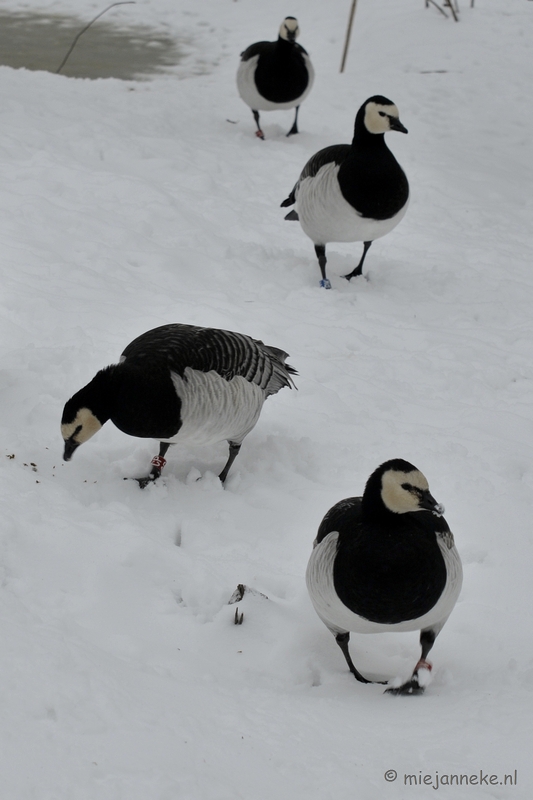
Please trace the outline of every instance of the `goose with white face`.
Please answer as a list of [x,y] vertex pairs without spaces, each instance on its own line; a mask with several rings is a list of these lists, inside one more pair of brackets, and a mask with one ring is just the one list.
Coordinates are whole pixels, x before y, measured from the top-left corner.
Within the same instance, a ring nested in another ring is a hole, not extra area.
[[438,516],[442,516],[445,510],[443,505],[437,502],[430,492],[428,482],[424,475],[418,470],[407,472],[391,469],[382,474],[382,480],[381,498],[386,508],[393,513],[399,514],[427,510],[431,511]]
[[110,419],[119,430],[131,436],[160,440],[159,454],[152,459],[152,470],[148,476],[137,479],[141,488],[158,478],[165,463],[165,455],[172,443],[183,442],[192,445],[207,445],[226,440],[229,446],[229,457],[219,477],[223,484],[244,439],[257,423],[265,400],[283,388],[293,386],[291,375],[296,371],[285,362],[287,355],[284,351],[237,332],[179,324],[167,324],[142,334],[126,347],[117,363],[100,370],[89,383],[73,395],[65,405],[61,421],[65,461],[70,461],[76,449],[90,439]]
[[61,433],[65,443],[63,459],[66,461],[70,461],[76,449],[87,441],[99,431],[102,425],[89,408],[79,408],[73,421],[61,424]]
[[364,118],[364,124],[368,132],[375,134],[383,134],[392,130],[404,133],[408,132],[404,125],[400,122],[398,109],[395,104],[382,104],[372,101],[366,103]]
[[297,19],[293,17],[286,17],[283,21],[280,27],[279,32],[279,37],[287,41],[295,41],[299,34],[299,27]]
[[318,615],[334,636],[354,677],[362,683],[375,682],[360,673],[353,663],[348,646],[351,631],[359,634],[420,631],[421,655],[409,680],[386,689],[393,694],[418,694],[423,692],[432,665],[426,658],[456,604],[462,585],[462,567],[452,533],[443,515],[444,508],[432,495],[424,474],[404,459],[391,459],[378,467],[369,477],[362,497],[351,497],[340,501],[328,511],[319,527],[306,572],[306,581],[311,600]]
[[298,220],[305,234],[313,241],[322,277],[320,285],[328,290],[332,286],[326,274],[326,245],[330,242],[364,242],[364,248],[360,261],[352,271],[343,276],[348,280],[361,275],[366,255],[373,241],[390,233],[401,221],[407,210],[409,199],[409,185],[405,173],[386,144],[384,134],[393,131],[404,133],[408,132],[400,120],[397,106],[383,95],[374,95],[361,105],[356,115],[352,143],[332,145],[316,152],[307,162],[289,196],[281,204],[282,208],[295,205],[295,209],[285,216],[285,220]]
[[277,41],[258,41],[248,46],[241,54],[241,59],[236,76],[239,95],[252,111],[257,128],[256,135],[261,139],[265,138],[260,125],[260,112],[295,109],[294,123],[286,136],[298,133],[298,115],[299,107],[311,90],[314,79],[314,70],[310,59],[306,51],[296,40],[300,32],[297,18],[290,16],[284,19],[280,26]]

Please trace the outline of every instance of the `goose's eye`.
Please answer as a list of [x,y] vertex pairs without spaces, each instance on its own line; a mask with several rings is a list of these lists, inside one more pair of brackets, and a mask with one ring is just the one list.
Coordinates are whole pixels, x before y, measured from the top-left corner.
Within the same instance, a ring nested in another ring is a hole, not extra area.
[[380,111],[378,112],[380,116],[385,117],[386,115],[386,113],[382,111]]
[[401,488],[419,497],[423,496],[422,495],[422,491],[417,487],[416,487],[409,483],[404,483]]

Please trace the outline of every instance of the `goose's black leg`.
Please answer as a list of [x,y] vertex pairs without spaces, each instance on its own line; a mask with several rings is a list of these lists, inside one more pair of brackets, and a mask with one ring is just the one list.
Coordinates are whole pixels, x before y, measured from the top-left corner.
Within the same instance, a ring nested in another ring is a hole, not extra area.
[[240,450],[241,445],[231,441],[229,441],[229,456],[225,466],[219,476],[222,483],[224,483],[231,467]]
[[343,276],[349,281],[353,277],[357,276],[362,275],[362,271],[363,265],[367,252],[371,245],[373,241],[365,241],[364,244],[364,248],[362,256],[360,261],[356,268],[352,272],[348,274]]
[[150,474],[144,478],[136,479],[139,484],[140,488],[145,488],[150,483],[155,481],[160,477],[162,470],[166,463],[166,461],[164,457],[170,447],[170,443],[166,442],[160,442],[159,454],[151,460],[152,468]]
[[384,691],[395,695],[406,694],[423,694],[425,687],[420,685],[418,671],[421,667],[431,672],[432,667],[431,663],[425,659],[433,645],[436,638],[436,634],[432,629],[421,631],[420,639],[421,649],[421,657],[418,662],[409,681],[396,688],[392,687]]
[[365,678],[358,671],[353,663],[350,655],[348,646],[350,638],[350,632],[336,634],[335,638],[337,643],[341,649],[351,672],[357,680],[365,684],[372,683],[384,683],[382,682],[372,681]]
[[320,245],[316,244],[315,247],[315,252],[317,256],[322,276],[322,280],[320,282],[320,286],[326,289],[330,289],[331,287],[330,281],[326,278],[326,265],[327,261],[326,256],[326,249],[325,245]]
[[263,132],[261,129],[259,121],[259,112],[256,110],[251,109],[257,126],[256,136],[264,141],[265,137]]
[[287,137],[298,133],[297,120],[298,118],[299,106],[297,106],[296,109],[294,121],[292,127],[286,135]]

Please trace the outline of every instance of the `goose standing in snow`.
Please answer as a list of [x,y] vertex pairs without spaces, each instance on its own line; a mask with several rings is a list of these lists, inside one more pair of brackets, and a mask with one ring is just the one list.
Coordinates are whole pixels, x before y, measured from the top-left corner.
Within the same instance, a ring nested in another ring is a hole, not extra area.
[[363,264],[368,250],[374,240],[387,234],[399,223],[405,214],[409,199],[409,187],[406,175],[385,142],[384,133],[392,130],[408,133],[400,121],[397,107],[385,97],[377,95],[368,99],[361,107],[356,116],[352,143],[329,146],[319,151],[309,159],[290,195],[280,206],[287,207],[296,204],[296,209],[286,215],[285,220],[299,220],[304,231],[314,244],[322,276],[320,285],[327,289],[332,287],[326,275],[326,243],[331,242],[363,241],[364,245],[362,258],[353,271],[343,277],[349,280],[362,273]]
[[168,324],[142,334],[126,347],[118,364],[104,368],[65,404],[60,428],[64,441],[64,460],[70,460],[75,450],[90,438],[110,419],[120,430],[129,435],[160,440],[159,455],[153,458],[150,476],[137,480],[142,488],[159,477],[166,462],[164,457],[171,444],[182,442],[194,445],[211,444],[227,440],[229,445],[229,457],[219,477],[223,483],[245,437],[255,426],[266,398],[284,387],[294,385],[291,376],[297,372],[285,362],[286,353],[243,334],[182,324]]
[[431,671],[427,656],[458,599],[462,581],[462,568],[452,534],[443,516],[444,509],[431,495],[426,477],[411,464],[400,458],[383,463],[368,479],[363,496],[342,500],[330,509],[320,525],[306,573],[307,586],[316,612],[335,637],[355,678],[364,683],[374,682],[363,677],[354,666],[348,647],[351,631],[362,633],[396,632],[420,630],[421,656],[409,681],[398,687],[385,690],[394,694],[414,694],[423,692],[425,681],[420,679],[420,670]]
[[265,138],[260,126],[259,110],[268,111],[296,108],[294,122],[287,136],[298,133],[297,120],[300,105],[310,92],[314,79],[314,71],[307,52],[295,41],[299,33],[298,21],[292,16],[284,19],[280,27],[278,40],[274,42],[264,41],[254,43],[241,53],[241,60],[237,74],[237,85],[240,96],[251,109],[257,126],[256,134],[261,140]]

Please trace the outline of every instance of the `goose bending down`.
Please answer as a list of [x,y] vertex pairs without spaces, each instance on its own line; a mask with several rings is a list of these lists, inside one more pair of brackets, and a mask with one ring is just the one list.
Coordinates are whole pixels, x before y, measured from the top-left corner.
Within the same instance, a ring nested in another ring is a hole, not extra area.
[[409,681],[386,691],[396,694],[414,694],[423,692],[425,681],[420,678],[420,670],[431,671],[427,656],[456,603],[462,585],[462,567],[452,534],[443,516],[444,509],[431,495],[426,478],[416,467],[400,458],[383,463],[369,478],[363,496],[342,500],[330,509],[320,525],[306,572],[307,587],[316,612],[334,636],[354,677],[364,683],[372,683],[355,668],[348,647],[351,631],[359,633],[399,632],[420,630],[421,655]]
[[237,74],[237,85],[240,96],[251,109],[257,126],[256,137],[265,138],[260,126],[259,111],[272,111],[296,108],[293,125],[286,136],[298,133],[297,126],[299,107],[311,90],[314,79],[314,70],[306,50],[296,42],[299,31],[298,21],[293,17],[286,17],[281,24],[277,41],[262,41],[252,44],[241,53],[241,60]]
[[285,387],[294,385],[291,376],[298,373],[285,362],[287,353],[240,333],[182,324],[168,324],[142,334],[125,348],[119,363],[104,368],[65,404],[60,428],[64,441],[64,459],[68,462],[78,447],[89,439],[110,419],[121,431],[132,436],[158,439],[160,443],[159,455],[153,458],[150,475],[137,480],[142,488],[159,477],[166,462],[164,457],[171,444],[182,442],[194,445],[213,444],[227,439],[229,446],[229,457],[219,477],[224,482],[245,438],[257,422],[265,399]]
[[349,280],[354,276],[361,275],[366,254],[373,241],[392,231],[405,215],[409,199],[409,187],[406,175],[385,142],[385,132],[391,131],[408,132],[400,121],[397,107],[385,97],[377,95],[368,99],[361,107],[356,116],[352,143],[329,146],[319,151],[309,159],[289,196],[281,204],[282,208],[296,204],[296,209],[286,215],[285,220],[298,220],[305,233],[313,241],[322,276],[320,285],[328,289],[332,287],[326,275],[326,244],[330,242],[343,242],[362,241],[364,245],[362,257],[355,269],[344,277]]

